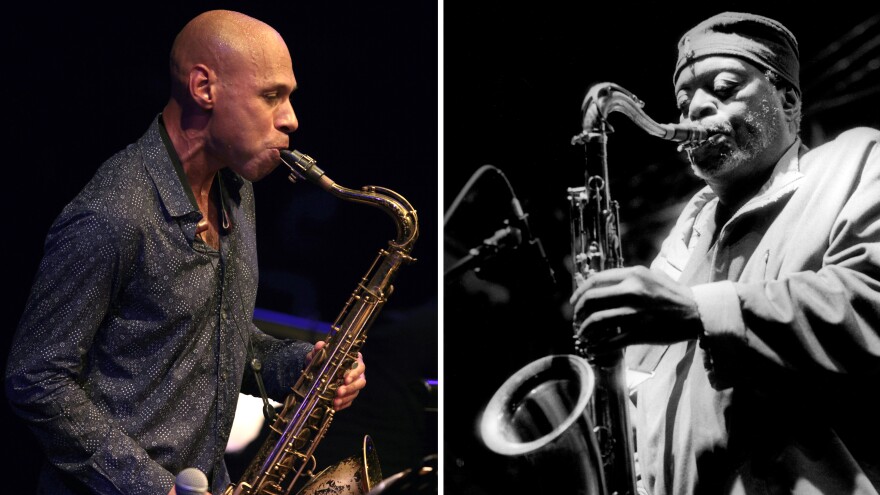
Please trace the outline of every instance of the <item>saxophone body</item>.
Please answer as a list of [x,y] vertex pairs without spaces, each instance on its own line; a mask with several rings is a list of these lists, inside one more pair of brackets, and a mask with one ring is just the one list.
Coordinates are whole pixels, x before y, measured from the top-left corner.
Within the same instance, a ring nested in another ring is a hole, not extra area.
[[385,250],[381,249],[368,271],[360,281],[332,326],[324,347],[318,351],[302,373],[283,403],[283,408],[271,423],[269,435],[238,483],[228,486],[224,495],[277,495],[323,493],[327,487],[333,487],[332,493],[359,495],[366,493],[383,478],[377,455],[369,436],[365,436],[361,452],[317,473],[314,452],[332,422],[335,412],[332,405],[338,387],[342,384],[345,372],[354,367],[370,326],[393,291],[392,281],[400,267],[413,261],[410,252],[418,236],[418,221],[416,212],[406,199],[391,190],[374,186],[366,186],[359,191],[342,187],[328,178],[311,157],[296,151],[284,150],[281,159],[291,170],[290,181],[304,178],[342,199],[374,206],[383,210],[394,219],[398,233]]
[[[609,355],[595,356],[579,332],[580,319],[573,320],[573,354],[546,356],[526,365],[507,380],[489,401],[480,421],[480,436],[487,447],[495,453],[511,458],[522,478],[547,479],[547,472],[570,493],[585,495],[636,495],[634,434],[629,415],[630,401],[626,381],[623,351]],[[582,132],[572,138],[572,145],[584,145],[586,168],[584,185],[568,188],[573,286],[600,271],[624,266],[619,231],[618,203],[611,198],[606,152],[607,136],[612,130],[606,118],[612,112],[622,112],[651,135],[679,143],[684,150],[698,145],[707,138],[705,129],[677,124],[658,124],[644,113],[642,102],[631,93],[613,83],[599,83],[590,88],[581,107],[583,113]]]

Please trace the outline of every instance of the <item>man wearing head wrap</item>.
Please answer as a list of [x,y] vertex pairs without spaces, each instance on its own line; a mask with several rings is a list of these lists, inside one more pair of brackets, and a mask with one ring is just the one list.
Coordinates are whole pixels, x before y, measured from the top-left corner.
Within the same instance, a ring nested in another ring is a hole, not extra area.
[[[703,21],[682,36],[673,79],[681,122],[705,127],[709,139],[687,152],[692,169],[708,184],[688,202],[649,270],[641,267],[606,270],[589,277],[571,296],[585,337],[594,352],[601,353],[627,346],[627,365],[654,375],[636,387],[635,424],[641,489],[653,494],[727,493],[876,494],[880,485],[880,425],[864,398],[877,389],[880,364],[880,131],[856,127],[810,151],[799,140],[801,101],[797,39],[778,21],[756,15],[726,12]],[[620,328],[620,333],[609,337],[603,328]]]

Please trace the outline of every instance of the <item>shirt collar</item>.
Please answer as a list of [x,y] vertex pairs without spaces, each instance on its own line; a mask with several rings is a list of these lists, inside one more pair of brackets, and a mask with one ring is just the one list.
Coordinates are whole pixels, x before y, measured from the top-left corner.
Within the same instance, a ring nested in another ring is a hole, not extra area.
[[175,218],[193,214],[198,215],[199,211],[191,191],[188,187],[184,187],[182,167],[178,170],[180,163],[176,153],[161,122],[161,115],[157,115],[148,131],[139,142],[145,166],[156,187],[160,201],[170,217]]
[[[160,144],[165,150],[166,154],[147,153],[147,167],[154,178],[161,200],[172,217],[179,217],[194,213],[200,214],[195,198],[184,171],[182,164],[165,127],[161,114],[159,114],[146,138],[151,142],[152,148]],[[243,179],[235,173],[224,168],[216,175],[220,186],[221,207],[225,218],[229,219],[229,201],[236,203],[240,189],[243,185]]]
[[193,193],[191,187],[188,187],[188,180],[179,157],[174,147],[166,128],[161,113],[157,118],[159,133],[175,172],[182,187],[192,206],[197,209],[197,203]]

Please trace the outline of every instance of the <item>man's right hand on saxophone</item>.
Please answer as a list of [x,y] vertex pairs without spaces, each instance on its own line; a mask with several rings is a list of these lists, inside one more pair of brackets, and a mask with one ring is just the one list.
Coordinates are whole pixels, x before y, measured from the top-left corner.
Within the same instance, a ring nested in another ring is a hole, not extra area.
[[[336,396],[333,400],[333,407],[336,412],[340,411],[350,406],[361,390],[366,386],[365,367],[362,354],[358,351],[358,358],[356,362],[356,366],[345,373],[343,384],[336,390]],[[320,351],[327,343],[323,341],[317,341],[313,349],[306,354],[306,367],[311,362],[314,357],[316,352]]]
[[676,281],[664,273],[637,266],[636,267],[612,268],[596,272],[585,278],[579,274],[575,275],[578,285],[570,299],[576,318],[580,323],[577,331],[592,355],[601,355],[616,351],[633,344],[668,344],[697,338],[702,328],[698,307],[691,288]]

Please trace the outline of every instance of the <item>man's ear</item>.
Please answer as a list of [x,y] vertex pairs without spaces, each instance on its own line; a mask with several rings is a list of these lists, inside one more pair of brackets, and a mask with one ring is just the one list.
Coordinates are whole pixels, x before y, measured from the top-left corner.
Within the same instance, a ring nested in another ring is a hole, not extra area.
[[788,122],[792,122],[800,119],[801,111],[801,99],[795,88],[788,86],[784,86],[778,89],[778,93],[782,107]]
[[190,95],[196,105],[203,109],[208,110],[212,108],[214,104],[213,95],[213,90],[214,74],[209,68],[200,64],[196,64],[191,70],[189,74],[188,86]]

